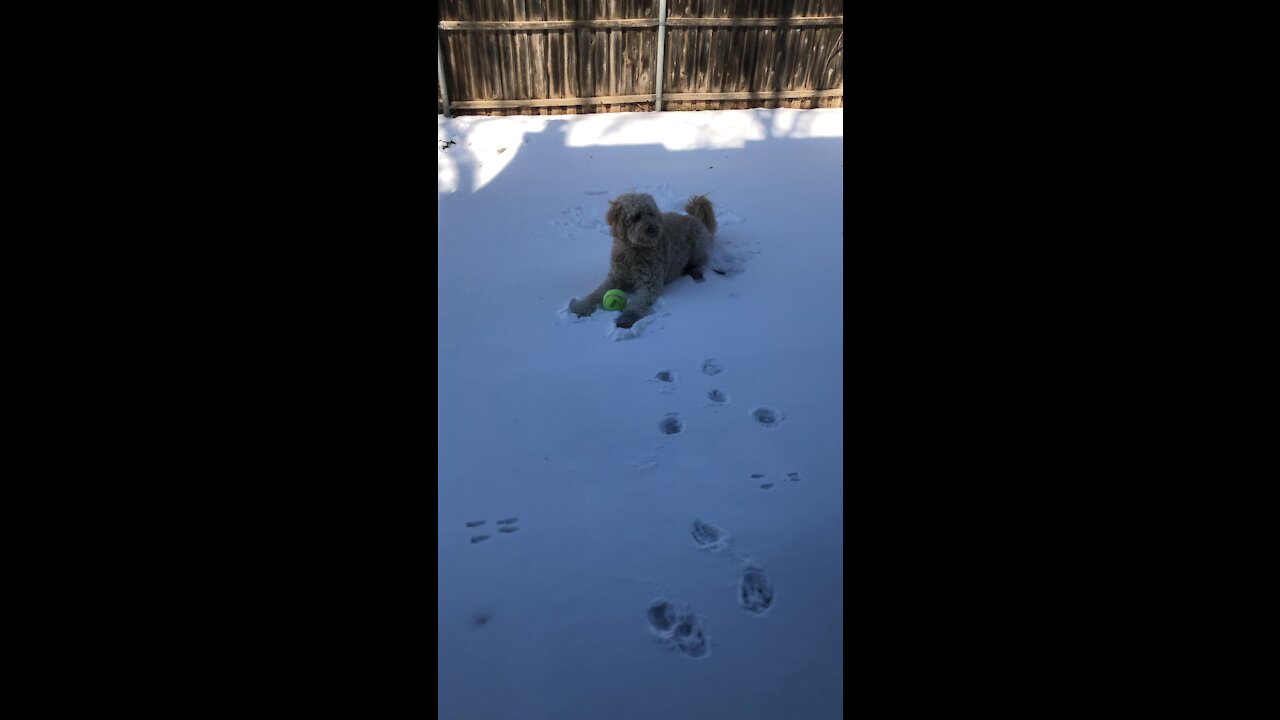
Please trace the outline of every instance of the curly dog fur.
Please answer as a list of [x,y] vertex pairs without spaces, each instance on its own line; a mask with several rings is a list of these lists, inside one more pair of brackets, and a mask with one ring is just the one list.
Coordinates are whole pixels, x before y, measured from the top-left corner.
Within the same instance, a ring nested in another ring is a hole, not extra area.
[[688,273],[697,281],[703,281],[702,268],[707,262],[717,225],[712,204],[705,196],[693,196],[684,207],[687,215],[660,212],[652,196],[641,193],[626,193],[611,201],[606,217],[613,240],[609,274],[602,284],[583,298],[570,300],[569,309],[579,316],[591,315],[598,307],[604,294],[615,287],[631,295],[627,309],[615,320],[618,327],[629,328],[638,320],[647,315],[666,284]]

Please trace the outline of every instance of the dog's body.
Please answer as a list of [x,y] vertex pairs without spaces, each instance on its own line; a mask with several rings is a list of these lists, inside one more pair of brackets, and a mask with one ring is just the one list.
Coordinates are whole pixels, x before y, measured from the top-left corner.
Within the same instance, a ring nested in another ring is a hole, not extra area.
[[583,298],[569,301],[569,310],[580,316],[590,315],[596,310],[605,292],[615,287],[633,295],[626,310],[616,320],[617,327],[628,328],[647,314],[667,283],[689,273],[696,281],[702,281],[702,269],[708,259],[717,225],[712,204],[703,196],[695,196],[685,205],[686,215],[675,213],[660,213],[656,203],[650,195],[639,193],[626,193],[611,201],[606,217],[613,240],[609,275],[600,286]]

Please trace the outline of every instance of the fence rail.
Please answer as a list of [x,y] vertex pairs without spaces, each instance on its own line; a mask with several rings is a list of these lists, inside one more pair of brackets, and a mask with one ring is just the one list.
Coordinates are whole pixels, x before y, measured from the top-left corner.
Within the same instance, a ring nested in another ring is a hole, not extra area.
[[599,0],[441,0],[438,27],[438,112],[493,114],[550,114],[643,110],[730,109],[738,107],[843,107],[843,0]]
[[[440,21],[437,28],[448,31],[469,30],[489,31],[502,30],[535,30],[638,28],[656,27],[661,24],[661,19],[613,19],[607,20],[512,21]],[[743,27],[814,26],[843,25],[843,16],[824,17],[772,18],[667,18],[666,24],[670,26]]]

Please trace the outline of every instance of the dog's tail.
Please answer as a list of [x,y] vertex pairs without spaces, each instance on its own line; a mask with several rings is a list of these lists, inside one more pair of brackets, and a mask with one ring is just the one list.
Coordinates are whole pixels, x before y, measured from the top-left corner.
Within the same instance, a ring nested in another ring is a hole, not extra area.
[[685,206],[685,210],[687,214],[697,219],[714,235],[717,228],[717,223],[712,204],[705,195],[692,196]]

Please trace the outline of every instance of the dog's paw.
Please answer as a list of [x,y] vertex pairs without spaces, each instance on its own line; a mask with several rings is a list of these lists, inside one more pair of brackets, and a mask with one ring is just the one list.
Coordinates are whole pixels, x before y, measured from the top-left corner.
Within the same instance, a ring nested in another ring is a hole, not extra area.
[[615,323],[618,328],[631,328],[642,316],[638,314],[630,312],[623,312],[617,319]]
[[585,317],[590,315],[595,311],[596,306],[583,303],[576,299],[572,299],[569,303],[569,311],[580,317]]

